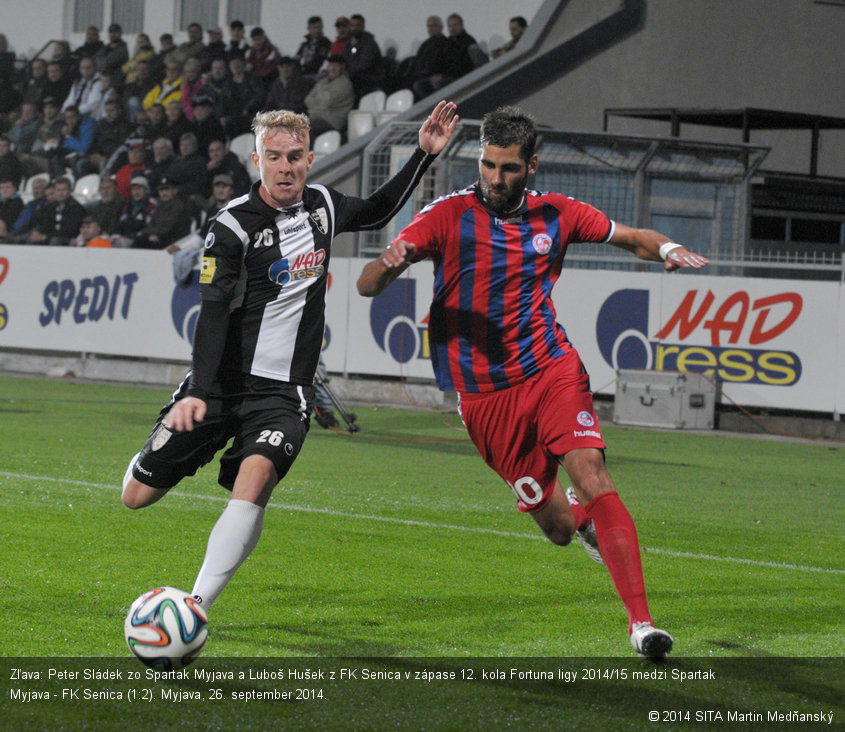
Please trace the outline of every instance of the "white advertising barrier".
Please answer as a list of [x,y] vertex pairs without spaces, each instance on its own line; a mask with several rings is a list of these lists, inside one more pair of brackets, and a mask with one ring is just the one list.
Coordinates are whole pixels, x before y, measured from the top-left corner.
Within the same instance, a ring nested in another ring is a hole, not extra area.
[[196,286],[184,289],[174,283],[171,256],[165,252],[0,245],[0,347],[68,351],[181,360],[190,360],[190,341],[199,307],[199,295]]
[[[619,272],[565,269],[553,293],[558,315],[591,374],[593,389],[613,394],[617,368],[701,372],[718,382],[728,398],[741,405],[845,413],[845,296],[839,283]],[[187,361],[199,306],[196,271],[190,288],[174,284],[171,258],[167,253],[0,245],[0,347],[93,353]],[[354,283],[368,260],[336,258],[332,260],[323,359],[331,372],[432,379],[428,333],[428,311],[434,279],[431,263],[416,264],[376,299],[359,297]]]

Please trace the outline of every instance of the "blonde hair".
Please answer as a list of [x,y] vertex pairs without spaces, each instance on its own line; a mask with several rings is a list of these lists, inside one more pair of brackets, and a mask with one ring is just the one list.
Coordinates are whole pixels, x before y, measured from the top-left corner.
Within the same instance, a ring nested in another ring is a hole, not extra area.
[[251,124],[251,128],[255,135],[256,150],[261,156],[266,135],[273,129],[281,129],[290,133],[293,137],[304,139],[310,148],[310,125],[309,118],[305,115],[286,110],[271,110],[273,111],[260,112],[256,114]]

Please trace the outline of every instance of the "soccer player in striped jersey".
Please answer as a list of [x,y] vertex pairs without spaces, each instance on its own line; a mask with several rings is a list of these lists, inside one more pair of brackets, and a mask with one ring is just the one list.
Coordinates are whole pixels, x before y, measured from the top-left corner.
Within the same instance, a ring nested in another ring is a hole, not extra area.
[[[672,635],[653,626],[647,602],[636,528],[605,467],[604,443],[594,408],[587,372],[556,316],[550,293],[560,274],[567,247],[572,242],[605,242],[627,250],[644,260],[664,262],[665,270],[705,267],[707,260],[657,232],[618,224],[593,207],[557,193],[543,193],[528,189],[528,178],[538,170],[535,121],[514,107],[504,107],[485,115],[481,128],[478,182],[439,199],[422,210],[377,259],[367,264],[358,281],[359,294],[376,297],[412,263],[428,258],[434,262],[435,275],[429,327],[433,366],[440,389],[458,391],[460,413],[470,436],[484,459],[515,492],[519,509],[530,514],[552,543],[565,546],[575,536],[594,560],[605,565],[628,613],[630,642],[641,655],[661,659],[672,649]],[[558,478],[558,466],[563,466],[571,485],[565,492]]]
[[122,499],[125,506],[136,509],[155,503],[183,478],[194,474],[234,437],[234,443],[221,456],[218,482],[233,494],[209,538],[205,559],[191,593],[204,608],[208,609],[258,542],[263,526],[264,510],[276,484],[284,477],[298,455],[309,427],[309,416],[314,400],[313,380],[323,342],[325,304],[332,239],[341,232],[380,228],[400,210],[428,167],[449,140],[458,120],[454,103],[440,102],[418,130],[419,146],[397,174],[366,199],[349,196],[326,186],[305,183],[313,161],[307,116],[283,110],[259,113],[252,122],[257,144],[251,159],[261,177],[247,194],[233,200],[214,216],[206,237],[200,285],[202,303],[195,331],[191,372],[161,412],[141,452],[132,459],[124,477]]

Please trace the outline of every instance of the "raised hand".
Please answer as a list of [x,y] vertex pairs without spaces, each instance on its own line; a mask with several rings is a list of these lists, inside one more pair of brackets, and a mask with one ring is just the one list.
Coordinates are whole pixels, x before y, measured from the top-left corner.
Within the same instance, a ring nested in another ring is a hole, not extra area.
[[460,118],[456,113],[457,105],[452,102],[441,101],[436,106],[431,114],[423,123],[419,132],[419,145],[426,153],[437,154],[442,151],[448,142]]

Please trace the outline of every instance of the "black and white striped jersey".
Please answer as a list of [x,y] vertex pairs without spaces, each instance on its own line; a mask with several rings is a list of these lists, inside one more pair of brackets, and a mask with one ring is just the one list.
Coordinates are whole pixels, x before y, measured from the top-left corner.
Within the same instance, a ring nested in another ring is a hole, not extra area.
[[402,207],[434,158],[419,149],[393,178],[366,199],[348,196],[322,185],[306,185],[300,204],[278,210],[261,199],[257,182],[248,194],[232,201],[217,214],[207,233],[200,283],[202,305],[195,336],[192,370],[188,395],[204,398],[216,380],[223,383],[246,374],[284,382],[311,386],[321,350],[325,321],[324,314],[332,238],[342,232],[380,228]]

